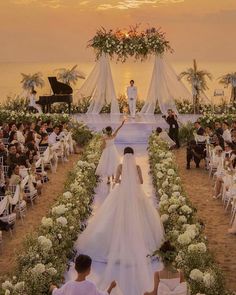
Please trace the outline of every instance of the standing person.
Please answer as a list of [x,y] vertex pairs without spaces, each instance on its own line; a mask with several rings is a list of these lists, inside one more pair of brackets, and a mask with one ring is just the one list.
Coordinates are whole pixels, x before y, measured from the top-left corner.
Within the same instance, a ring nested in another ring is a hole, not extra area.
[[29,100],[29,105],[27,105],[31,108],[32,108],[36,109],[39,114],[43,113],[42,112],[42,111],[41,107],[36,103],[36,96],[37,92],[34,90],[30,93]]
[[129,107],[130,114],[132,118],[135,118],[136,110],[137,91],[137,87],[135,86],[134,85],[134,80],[131,80],[130,82],[130,86],[127,87],[127,95],[128,99]]
[[223,122],[222,126],[223,130],[223,134],[222,136],[224,140],[224,142],[232,142],[231,133],[230,131],[228,122]]
[[169,135],[172,140],[176,143],[176,148],[180,148],[179,137],[179,127],[177,119],[177,116],[173,110],[169,109],[168,111],[168,115],[166,118],[165,114],[163,117],[166,121],[169,126]]
[[103,152],[98,165],[96,172],[96,174],[102,177],[107,177],[108,179],[107,184],[110,184],[110,177],[114,178],[116,171],[117,168],[120,163],[120,158],[115,145],[114,141],[120,129],[121,129],[125,122],[125,119],[119,127],[118,127],[114,133],[113,132],[112,128],[110,126],[106,127],[103,131],[104,132],[103,143],[102,148],[103,146]]
[[114,281],[110,284],[109,288],[104,292],[99,291],[94,283],[86,279],[86,277],[90,274],[91,270],[92,260],[89,256],[85,255],[80,255],[76,258],[75,265],[75,269],[77,273],[77,278],[75,281],[71,281],[67,282],[64,286],[62,286],[59,290],[56,285],[51,285],[50,290],[52,293],[52,295],[106,295],[110,294],[112,290],[116,287],[116,282]]

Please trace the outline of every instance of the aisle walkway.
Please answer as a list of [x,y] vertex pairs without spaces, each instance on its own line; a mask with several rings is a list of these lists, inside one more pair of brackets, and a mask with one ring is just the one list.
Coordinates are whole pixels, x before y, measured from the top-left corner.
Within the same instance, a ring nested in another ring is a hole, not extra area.
[[198,169],[193,168],[190,170],[186,170],[185,153],[185,149],[176,150],[176,158],[179,168],[180,176],[188,196],[193,204],[198,210],[198,215],[200,219],[202,219],[206,227],[205,232],[209,242],[209,246],[224,273],[227,282],[227,286],[235,291],[236,291],[236,236],[228,235],[227,231],[229,227],[229,212],[227,215],[224,211],[221,201],[212,199],[213,191],[213,182],[208,177],[208,172],[202,168]]
[[[138,165],[142,168],[144,180],[143,188],[147,196],[153,201],[153,205],[156,206],[156,200],[153,187],[151,178],[149,174],[149,169],[148,158],[146,149],[146,145],[130,145],[135,151],[136,160]],[[92,273],[90,279],[97,282],[98,286],[102,289],[106,288],[107,281],[104,285],[103,279],[104,273],[105,275],[106,264],[94,262],[92,268]],[[135,283],[132,279],[132,275],[131,266],[127,266],[124,273],[121,275],[125,276],[127,288],[122,292],[119,287],[115,289],[112,293],[114,295],[121,295],[119,294],[127,295],[131,295],[131,291],[135,290]],[[96,214],[96,211],[101,204],[105,200],[104,195],[107,195],[109,192],[108,186],[103,182],[98,189],[95,198],[93,214]],[[152,263],[152,270],[148,277],[150,277],[148,284],[151,290],[153,286],[153,273],[158,270],[163,266],[156,261]],[[111,272],[108,276],[119,282],[119,263],[114,268],[110,270]],[[66,276],[66,280],[74,279],[76,275],[74,271],[72,266],[69,272]],[[118,149],[121,155],[123,154],[123,150],[125,146],[119,144]],[[141,292],[140,292],[136,294],[134,295],[141,295]],[[139,270],[140,273],[144,270]],[[145,274],[142,275],[145,277]]]

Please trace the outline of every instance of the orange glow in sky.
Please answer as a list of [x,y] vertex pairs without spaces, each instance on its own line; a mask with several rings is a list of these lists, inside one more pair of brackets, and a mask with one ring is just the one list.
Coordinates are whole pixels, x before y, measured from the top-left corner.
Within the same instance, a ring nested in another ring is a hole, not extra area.
[[189,60],[193,58],[209,61],[236,61],[236,40],[233,35],[236,28],[236,0],[230,0],[9,0],[5,1],[0,0],[0,34],[1,38],[0,55],[0,61],[71,61],[81,59],[90,60],[94,58],[92,50],[86,48],[86,44],[100,26],[108,28],[126,28],[130,25],[142,23],[143,26],[160,26],[167,34],[175,53],[172,58],[181,61]]

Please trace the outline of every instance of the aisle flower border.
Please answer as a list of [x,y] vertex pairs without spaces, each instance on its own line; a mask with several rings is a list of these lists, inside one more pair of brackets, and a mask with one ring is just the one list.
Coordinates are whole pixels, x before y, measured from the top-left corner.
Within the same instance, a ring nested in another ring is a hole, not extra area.
[[149,139],[149,148],[148,146],[150,168],[153,180],[153,184],[157,194],[160,199],[159,208],[166,235],[166,239],[169,239],[176,248],[176,256],[175,261],[176,267],[183,271],[187,280],[191,294],[212,295],[220,295],[233,294],[225,289],[225,282],[222,273],[216,264],[207,246],[207,240],[204,234],[204,224],[197,218],[196,210],[192,205],[185,192],[182,185],[174,155],[170,152],[166,143],[162,141],[153,133]]
[[91,206],[94,194],[94,190],[99,180],[94,173],[101,154],[101,142],[99,134],[94,134],[92,139],[84,151],[81,158],[76,165],[68,177],[64,193],[58,197],[56,202],[47,216],[42,218],[41,224],[38,230],[34,233],[27,236],[24,243],[24,249],[17,257],[17,266],[15,274],[12,278],[5,281],[0,290],[0,294],[9,295],[13,294],[16,295],[49,294],[49,286],[51,282],[61,282],[64,273],[69,259],[74,256],[73,249],[73,245],[79,233],[83,228],[84,224],[91,212]]

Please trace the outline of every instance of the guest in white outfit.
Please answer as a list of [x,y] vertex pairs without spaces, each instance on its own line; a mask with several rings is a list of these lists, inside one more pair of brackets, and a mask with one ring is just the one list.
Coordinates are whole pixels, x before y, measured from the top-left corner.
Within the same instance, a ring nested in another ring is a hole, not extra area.
[[59,126],[55,126],[53,129],[53,131],[49,136],[48,141],[49,145],[53,145],[54,144],[58,141],[59,141],[59,134],[60,130]]
[[176,253],[176,252],[175,248],[171,245],[169,241],[166,241],[161,247],[159,251],[158,252],[160,257],[161,257],[164,264],[164,269],[161,271],[155,273],[154,276],[154,291],[145,293],[145,295],[164,295],[168,294],[177,295],[187,295],[187,285],[184,279],[184,278],[183,274],[176,269],[174,268],[173,263],[175,259]]
[[222,126],[223,130],[223,134],[222,136],[225,142],[232,142],[231,133],[229,128],[229,124],[227,122],[223,122]]
[[107,291],[102,292],[98,290],[96,286],[93,282],[86,280],[86,277],[90,274],[91,268],[92,260],[89,256],[85,255],[79,255],[76,259],[75,265],[75,269],[77,272],[77,279],[74,281],[70,281],[68,282],[59,289],[55,285],[51,285],[50,290],[52,293],[52,295],[102,295],[106,295],[110,294],[112,290],[116,287],[116,282],[114,281],[112,282],[107,290]]
[[43,113],[42,112],[42,108],[41,110],[40,104],[39,106],[36,102],[36,96],[37,92],[34,90],[30,93],[29,100],[29,105],[27,105],[31,108],[32,108],[36,109],[39,114]]
[[132,118],[135,118],[136,110],[137,91],[137,87],[135,86],[134,85],[134,80],[131,80],[130,82],[130,86],[127,87],[127,94],[129,106],[130,114]]
[[103,152],[98,165],[96,172],[96,174],[102,177],[107,177],[108,179],[107,185],[108,184],[110,184],[110,178],[111,176],[114,180],[114,176],[116,173],[117,168],[120,163],[120,158],[114,142],[117,135],[120,129],[121,129],[125,122],[125,120],[124,120],[121,125],[117,128],[115,132],[113,133],[112,127],[108,126],[103,130],[104,134],[103,141],[102,149],[103,147]]

